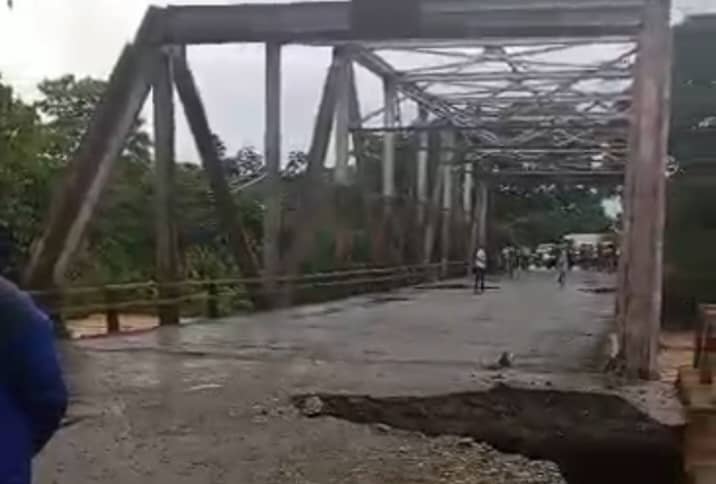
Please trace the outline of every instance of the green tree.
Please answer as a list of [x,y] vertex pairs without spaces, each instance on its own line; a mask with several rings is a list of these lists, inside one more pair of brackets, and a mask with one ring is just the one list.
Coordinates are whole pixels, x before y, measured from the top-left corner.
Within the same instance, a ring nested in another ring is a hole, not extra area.
[[523,184],[500,185],[495,192],[492,201],[494,218],[496,222],[496,244],[501,245],[507,243],[534,246],[543,242],[556,241],[570,233],[601,233],[609,230],[614,222],[606,214],[602,202],[610,195],[609,191],[602,188],[586,185],[554,184]]
[[[103,194],[95,217],[72,273],[75,278],[102,282],[137,279],[150,277],[153,272],[153,210],[150,202],[152,195],[151,158],[151,139],[143,127],[143,119],[138,119],[133,126],[124,149],[116,163],[106,190]],[[106,88],[106,81],[90,78],[77,79],[71,74],[55,79],[43,81],[38,87],[42,97],[35,105],[44,120],[45,141],[43,156],[61,167],[65,167],[77,149]]]
[[[38,87],[42,97],[37,103],[37,108],[45,118],[49,139],[47,156],[66,162],[76,151],[107,86],[106,81],[87,77],[78,79],[73,75],[66,75],[56,79],[42,81]],[[132,161],[145,162],[150,158],[151,141],[148,134],[143,130],[144,120],[138,117],[133,126],[122,154],[122,158]]]
[[55,161],[44,154],[47,138],[45,129],[34,106],[25,103],[15,95],[12,88],[2,83],[0,78],[0,224],[12,240],[11,255],[13,265],[19,264],[26,257],[31,241],[37,236],[43,214],[48,208],[51,181],[57,173],[58,166]]

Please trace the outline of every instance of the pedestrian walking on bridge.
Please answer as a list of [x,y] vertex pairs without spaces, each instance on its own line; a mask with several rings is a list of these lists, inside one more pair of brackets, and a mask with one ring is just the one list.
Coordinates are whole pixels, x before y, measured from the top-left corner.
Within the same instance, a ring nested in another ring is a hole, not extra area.
[[567,277],[567,273],[569,269],[569,257],[567,248],[563,247],[560,251],[557,262],[558,274],[558,283],[561,288],[565,288]]
[[481,247],[476,250],[474,261],[474,290],[475,294],[480,293],[484,293],[485,289],[485,280],[487,265],[487,256],[485,250]]

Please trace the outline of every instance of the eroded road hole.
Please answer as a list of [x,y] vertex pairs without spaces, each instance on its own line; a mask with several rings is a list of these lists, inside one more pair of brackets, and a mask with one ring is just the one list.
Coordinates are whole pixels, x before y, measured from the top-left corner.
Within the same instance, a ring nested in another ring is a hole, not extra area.
[[294,402],[300,409],[309,404],[313,410],[306,415],[313,417],[330,416],[362,424],[385,424],[395,428],[420,432],[429,436],[452,435],[471,437],[478,441],[485,442],[504,452],[521,454],[530,458],[553,461],[558,464],[566,480],[571,484],[675,484],[681,482],[683,465],[680,443],[681,429],[666,426],[650,418],[622,399],[615,396],[570,392],[521,390],[500,385],[487,392],[444,395],[420,398],[416,397],[373,398],[368,396],[333,395],[327,394],[295,397]]

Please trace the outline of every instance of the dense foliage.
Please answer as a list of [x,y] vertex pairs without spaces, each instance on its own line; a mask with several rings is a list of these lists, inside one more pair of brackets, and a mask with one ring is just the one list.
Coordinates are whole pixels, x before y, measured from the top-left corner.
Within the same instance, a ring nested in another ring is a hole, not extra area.
[[613,194],[604,188],[597,186],[565,184],[540,185],[505,185],[498,188],[493,195],[492,202],[494,206],[495,223],[493,239],[498,246],[506,244],[523,245],[533,247],[540,243],[558,241],[567,234],[576,233],[602,233],[610,231],[615,223],[606,214],[603,201]]
[[[41,233],[42,223],[48,211],[53,191],[62,180],[62,172],[79,143],[105,87],[105,82],[91,78],[77,79],[71,75],[45,81],[39,85],[40,98],[34,105],[21,101],[9,86],[0,82],[0,236],[4,250],[3,271],[15,276],[28,256],[31,243]],[[140,118],[135,124],[121,156],[117,162],[110,182],[70,276],[76,282],[98,283],[150,279],[154,274],[154,228],[152,154],[151,140]],[[185,267],[186,274],[202,277],[235,273],[213,211],[211,192],[201,167],[193,163],[178,163],[176,181],[178,186],[176,202],[180,244],[186,256]],[[239,187],[243,182],[260,176],[264,165],[261,156],[252,148],[244,148],[232,157],[226,155],[221,142],[218,138],[228,177],[233,187]],[[261,237],[261,205],[255,200],[237,196],[242,218],[255,241]],[[305,156],[293,152],[288,169],[294,175],[305,167]]]
[[[19,268],[27,258],[32,241],[39,235],[43,219],[47,214],[53,190],[62,179],[62,171],[77,147],[106,86],[105,81],[68,75],[39,84],[40,99],[32,105],[20,100],[8,85],[0,84],[0,224],[4,240],[12,239],[13,263],[4,267]],[[70,276],[76,282],[98,283],[150,279],[153,274],[154,246],[154,211],[152,205],[153,184],[151,140],[140,118],[135,124],[116,167]],[[603,194],[587,187],[528,186],[500,186],[494,198],[497,241],[532,245],[557,238],[568,232],[601,230],[609,225],[601,206]],[[176,177],[176,203],[180,244],[184,258],[186,275],[196,277],[235,275],[236,269],[225,246],[212,205],[212,196],[200,166],[194,163],[178,163]],[[241,148],[234,156],[227,155],[224,143],[217,136],[215,142],[231,185],[237,194],[246,185],[261,178],[264,168],[262,156],[252,147]],[[370,246],[364,208],[341,211],[339,226],[353,236],[351,261],[367,259]],[[414,197],[415,142],[407,137],[399,137],[397,145],[396,181],[402,199]],[[379,137],[366,137],[360,177],[362,187],[369,193],[380,193],[380,163],[382,144]],[[260,245],[262,206],[253,191],[247,190],[237,199],[243,220],[257,249]],[[304,268],[329,270],[336,262],[334,255],[337,242],[332,234],[321,232],[316,240],[319,247]],[[306,168],[306,155],[301,152],[291,152],[284,170],[284,178],[296,178]]]

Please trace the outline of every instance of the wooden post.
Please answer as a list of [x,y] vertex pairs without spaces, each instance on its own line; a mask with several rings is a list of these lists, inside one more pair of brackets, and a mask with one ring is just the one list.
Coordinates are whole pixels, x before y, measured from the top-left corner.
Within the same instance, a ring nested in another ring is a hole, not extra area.
[[624,332],[622,339],[626,370],[630,377],[655,378],[657,374],[657,360],[661,313],[663,237],[665,217],[665,193],[668,133],[670,117],[671,30],[669,26],[670,0],[648,0],[645,6],[644,24],[640,35],[635,88],[638,101],[633,107],[630,158],[627,166],[626,213],[629,219],[625,224],[622,252],[622,269],[618,315],[619,326]]
[[265,106],[265,157],[267,178],[266,183],[266,209],[263,222],[263,252],[264,274],[267,278],[267,297],[273,298],[278,296],[275,278],[279,275],[280,264],[279,241],[281,225],[281,182],[280,177],[281,143],[281,44],[269,41],[266,45]]
[[339,185],[347,185],[349,181],[348,167],[350,150],[349,143],[349,133],[351,94],[351,67],[350,60],[344,50],[340,48],[335,48],[333,53],[337,71],[336,82],[335,124],[334,135],[335,157],[335,164],[334,181]]
[[112,290],[106,287],[104,291],[104,296],[106,307],[106,325],[108,334],[118,334],[121,330],[118,310],[114,306],[115,298]]
[[[418,226],[422,227],[425,222],[428,199],[428,156],[429,134],[427,130],[418,132],[417,172],[416,183],[416,191],[418,206]],[[428,121],[428,111],[422,106],[418,106],[418,123],[421,127],[427,125]]]
[[[153,102],[155,154],[155,162],[154,179],[156,195],[156,273],[159,284],[159,299],[163,300],[176,298],[177,292],[176,282],[180,280],[179,267],[179,255],[175,211],[174,183],[175,173],[175,130],[173,78],[171,63],[171,56],[163,49],[157,53],[153,89]],[[175,303],[159,305],[158,312],[160,325],[179,325],[179,306]]]
[[207,282],[205,285],[205,289],[207,294],[206,307],[206,315],[208,319],[218,319],[220,316],[218,296],[218,289],[217,285],[213,282]]
[[451,244],[450,237],[452,225],[453,189],[453,165],[455,141],[455,134],[451,129],[442,133],[443,141],[441,155],[441,165],[443,173],[442,179],[443,185],[442,210],[442,226],[441,249],[441,272],[443,277],[447,277],[449,273],[449,264]]
[[[384,202],[388,207],[395,196],[395,162],[396,134],[392,131],[386,131],[383,135],[383,151],[382,162],[383,166],[382,175],[382,181]],[[398,98],[397,85],[395,81],[385,78],[383,79],[384,93],[384,127],[389,128],[395,127],[397,115],[396,111]]]
[[[219,217],[227,234],[242,277],[254,279],[259,277],[258,263],[243,227],[217,152],[201,98],[195,84],[194,78],[186,62],[185,54],[173,54],[173,61],[176,87],[183,105],[187,120],[192,133],[204,168],[208,175]],[[256,308],[265,308],[271,305],[260,289],[252,284],[247,284],[247,294]]]

